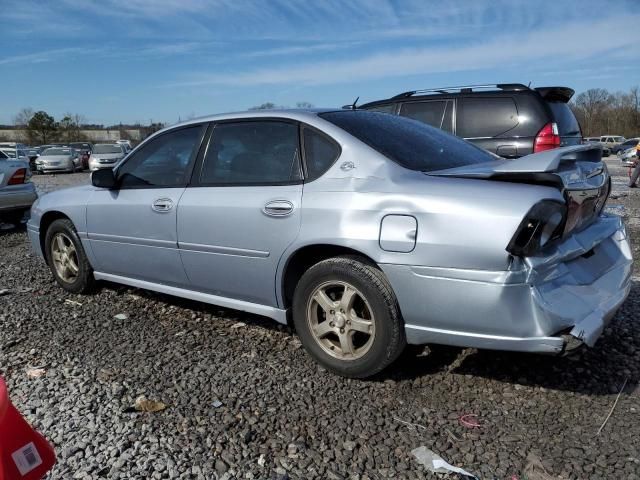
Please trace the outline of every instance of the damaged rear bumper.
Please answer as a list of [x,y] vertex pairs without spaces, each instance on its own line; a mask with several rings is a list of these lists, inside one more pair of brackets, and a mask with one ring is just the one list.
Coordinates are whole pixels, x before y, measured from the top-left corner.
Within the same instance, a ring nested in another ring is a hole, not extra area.
[[632,258],[628,237],[622,220],[618,216],[604,215],[589,227],[575,234],[540,257],[534,257],[515,262],[511,270],[495,272],[384,264],[380,266],[389,279],[398,299],[404,320],[407,339],[412,344],[436,343],[468,347],[531,352],[560,353],[580,342],[593,346],[607,324],[628,295],[631,286]]

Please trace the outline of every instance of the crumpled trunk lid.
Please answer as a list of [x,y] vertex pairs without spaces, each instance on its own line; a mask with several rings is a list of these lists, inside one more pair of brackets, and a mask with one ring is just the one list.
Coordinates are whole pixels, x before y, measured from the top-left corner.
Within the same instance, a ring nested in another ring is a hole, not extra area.
[[586,227],[593,222],[602,210],[610,191],[610,179],[606,166],[602,160],[602,146],[593,144],[588,144],[555,149],[529,155],[513,160],[499,160],[426,173],[432,176],[480,179],[552,186],[563,192],[567,206],[567,218],[564,234]]

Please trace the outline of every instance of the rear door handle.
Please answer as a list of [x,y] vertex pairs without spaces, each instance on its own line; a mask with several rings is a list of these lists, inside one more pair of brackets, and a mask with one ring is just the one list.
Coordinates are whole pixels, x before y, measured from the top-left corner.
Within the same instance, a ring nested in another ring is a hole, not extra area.
[[153,210],[160,213],[164,213],[168,212],[172,209],[174,204],[172,200],[168,198],[160,198],[162,199],[157,199],[153,202],[152,207]]
[[277,217],[290,215],[294,209],[294,205],[290,202],[286,200],[276,200],[268,202],[264,207],[262,212],[267,215]]

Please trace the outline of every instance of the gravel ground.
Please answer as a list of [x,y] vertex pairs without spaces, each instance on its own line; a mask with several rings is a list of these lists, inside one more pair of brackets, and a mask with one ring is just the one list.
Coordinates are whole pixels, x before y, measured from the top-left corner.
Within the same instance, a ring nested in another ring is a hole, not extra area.
[[[92,296],[69,295],[56,285],[44,264],[30,254],[24,229],[0,231],[0,289],[10,290],[0,297],[0,373],[7,379],[12,401],[55,446],[59,461],[49,478],[363,479],[402,478],[413,479],[432,478],[409,452],[422,444],[483,479],[522,479],[529,454],[537,456],[553,479],[640,479],[640,300],[640,283],[635,282],[629,298],[596,346],[570,358],[443,348],[408,354],[378,377],[368,381],[345,380],[321,370],[304,352],[292,331],[263,318],[106,283]],[[615,190],[609,208],[624,215],[637,245],[640,232],[640,192],[624,187],[624,171],[611,159]],[[41,192],[88,180],[86,174],[35,177]],[[154,413],[138,413],[131,408],[139,395],[168,404],[166,410]],[[626,378],[628,383],[601,434],[597,434]],[[467,428],[458,421],[462,414],[474,414],[481,427]],[[31,379],[26,372],[34,366],[46,370],[46,375]]]

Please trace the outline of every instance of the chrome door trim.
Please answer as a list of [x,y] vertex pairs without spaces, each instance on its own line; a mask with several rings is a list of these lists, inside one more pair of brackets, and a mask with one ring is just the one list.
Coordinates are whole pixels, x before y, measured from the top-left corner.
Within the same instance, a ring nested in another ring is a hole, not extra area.
[[269,252],[265,251],[246,249],[231,247],[182,242],[178,241],[178,247],[183,251],[192,251],[216,254],[231,255],[248,257],[263,258],[269,257]]

